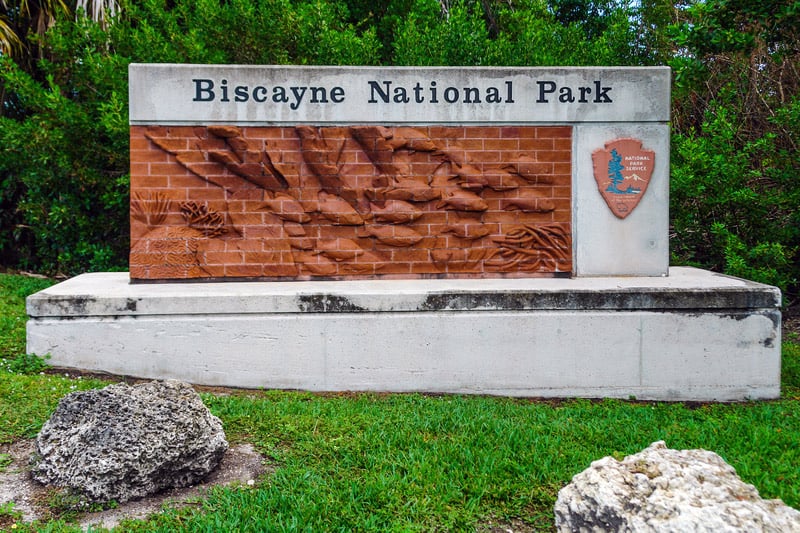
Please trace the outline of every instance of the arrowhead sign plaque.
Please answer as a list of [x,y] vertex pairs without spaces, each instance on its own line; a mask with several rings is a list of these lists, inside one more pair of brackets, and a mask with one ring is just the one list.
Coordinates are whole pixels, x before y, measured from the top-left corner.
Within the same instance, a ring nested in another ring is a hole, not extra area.
[[603,198],[614,215],[621,219],[625,218],[636,208],[647,189],[652,175],[655,161],[655,155],[654,151],[642,149],[642,141],[630,138],[614,140],[606,143],[604,149],[598,149],[592,153],[594,176],[601,194]]

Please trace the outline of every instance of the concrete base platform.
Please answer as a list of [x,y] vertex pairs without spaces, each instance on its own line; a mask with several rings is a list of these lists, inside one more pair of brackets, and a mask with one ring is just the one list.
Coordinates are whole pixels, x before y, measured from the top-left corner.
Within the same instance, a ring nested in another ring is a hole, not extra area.
[[127,273],[84,274],[28,298],[28,353],[49,354],[55,366],[149,378],[175,378],[206,385],[322,391],[415,391],[541,397],[609,397],[663,400],[735,400],[777,398],[780,392],[780,291],[773,287],[690,268],[671,268],[669,277],[546,279],[520,279],[299,282],[130,284]]

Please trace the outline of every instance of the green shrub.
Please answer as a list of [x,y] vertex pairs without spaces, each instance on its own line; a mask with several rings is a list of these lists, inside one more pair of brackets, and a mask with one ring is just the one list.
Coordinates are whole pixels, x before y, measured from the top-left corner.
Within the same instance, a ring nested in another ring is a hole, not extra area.
[[393,63],[401,65],[446,65],[484,66],[497,65],[520,66],[583,65],[605,65],[640,64],[644,60],[638,57],[639,49],[631,44],[637,38],[631,20],[632,10],[626,6],[607,6],[599,22],[590,29],[586,24],[557,19],[553,11],[545,2],[525,2],[515,3],[461,0],[446,3],[447,9],[443,11],[441,3],[436,0],[416,0],[412,5],[407,16],[396,24]]
[[674,68],[671,214],[673,263],[698,265],[780,286],[790,302],[797,297],[800,274],[800,185],[796,178],[800,168],[800,76],[795,68],[798,46],[794,8],[782,0],[758,2],[718,0],[684,5],[643,2],[636,7],[614,0],[587,3],[557,0],[390,0],[378,3],[361,0],[146,0],[124,4],[122,12],[107,28],[84,19],[62,18],[40,42],[43,56],[37,62],[0,59],[0,264],[53,273],[124,269],[128,261],[128,168],[127,65],[131,62],[399,65],[642,65],[668,60]]
[[751,2],[744,0],[709,0],[690,3],[686,9],[676,12],[675,23],[665,32],[681,52],[670,61],[675,73],[673,115],[672,202],[673,231],[672,248],[675,262],[697,264],[779,286],[784,291],[786,304],[797,300],[800,273],[800,167],[800,73],[795,67],[800,59],[800,35],[797,31],[797,4],[783,0]]
[[125,6],[123,14],[107,29],[84,18],[60,20],[42,42],[45,58],[38,61],[35,72],[27,72],[7,57],[0,57],[0,208],[0,264],[53,273],[74,274],[85,271],[126,269],[129,241],[127,67],[130,62],[369,64],[379,62],[380,46],[374,30],[357,31],[348,21],[348,10],[342,5],[321,0],[294,5],[287,0],[180,1],[147,0]]
[[123,266],[127,245],[123,236],[127,234],[127,133],[126,92],[124,88],[124,74],[112,56],[93,58],[91,53],[83,53],[81,65],[68,71],[61,62],[41,60],[40,65],[46,81],[41,84],[6,58],[0,58],[0,77],[7,91],[13,91],[16,98],[17,112],[0,118],[0,199],[17,202],[15,212],[3,222],[13,223],[15,227],[2,229],[7,236],[0,243],[0,262],[51,272],[73,273],[88,270],[105,270]]
[[713,103],[708,109],[701,134],[695,131],[673,135],[671,191],[671,210],[673,237],[671,243],[673,263],[705,266],[721,272],[777,286],[790,298],[795,294],[800,272],[800,188],[797,184],[796,173],[800,168],[797,155],[778,148],[775,135],[769,133],[758,139],[742,141],[740,129],[742,122],[730,103]]

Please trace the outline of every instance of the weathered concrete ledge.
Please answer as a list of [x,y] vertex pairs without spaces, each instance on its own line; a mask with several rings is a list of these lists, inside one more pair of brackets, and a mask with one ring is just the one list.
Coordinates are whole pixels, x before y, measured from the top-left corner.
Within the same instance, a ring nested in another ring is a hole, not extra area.
[[50,354],[53,365],[149,378],[177,378],[208,385],[324,390],[418,391],[552,397],[612,397],[672,400],[735,400],[779,397],[780,389],[780,292],[773,287],[690,268],[671,268],[669,277],[584,278],[570,279],[394,280],[348,281],[130,284],[126,273],[84,274],[29,297],[28,353]]

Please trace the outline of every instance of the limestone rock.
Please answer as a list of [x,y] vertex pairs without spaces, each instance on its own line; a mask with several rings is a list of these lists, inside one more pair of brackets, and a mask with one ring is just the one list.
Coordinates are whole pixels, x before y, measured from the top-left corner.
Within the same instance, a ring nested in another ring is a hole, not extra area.
[[780,500],[762,500],[754,486],[742,482],[732,467],[717,454],[704,450],[669,450],[661,440],[639,453],[627,457],[619,462],[610,456],[593,462],[589,468],[575,476],[570,484],[560,490],[555,508],[556,526],[560,532],[680,532],[738,532],[745,531],[782,532],[800,532],[800,512],[787,506]]
[[112,500],[122,502],[143,497],[169,488],[184,487],[197,483],[218,466],[228,446],[220,420],[211,414],[195,391],[187,383],[171,380],[145,383],[137,385],[115,384],[102,389],[69,394],[61,400],[54,414],[44,425],[37,437],[32,472],[33,478],[41,483],[72,489],[81,494],[89,501],[100,502]]

